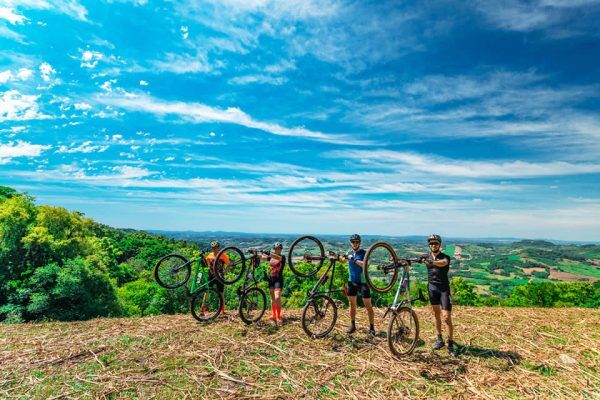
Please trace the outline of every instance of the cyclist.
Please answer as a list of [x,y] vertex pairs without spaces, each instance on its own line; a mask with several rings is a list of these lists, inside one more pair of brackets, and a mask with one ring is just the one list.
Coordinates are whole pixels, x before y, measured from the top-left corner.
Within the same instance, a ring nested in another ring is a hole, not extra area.
[[428,287],[430,303],[435,320],[437,335],[437,339],[432,348],[435,350],[442,349],[445,345],[442,335],[442,327],[441,316],[442,310],[448,337],[448,351],[453,355],[457,354],[455,343],[453,340],[453,325],[451,315],[452,305],[448,275],[450,264],[450,257],[441,251],[442,238],[436,234],[431,234],[428,238],[428,242],[430,253],[421,259],[428,269]]
[[279,325],[283,324],[281,316],[282,306],[281,294],[284,282],[283,269],[285,265],[286,259],[282,252],[283,246],[280,242],[276,242],[273,247],[273,252],[268,255],[265,254],[260,257],[263,259],[269,261],[270,267],[270,271],[268,279],[269,288],[271,299],[271,304],[272,316],[267,319],[274,321]]
[[216,278],[215,267],[221,272],[223,271],[223,264],[230,265],[230,260],[226,254],[222,254],[219,260],[215,262],[216,257],[220,250],[220,244],[216,239],[210,242],[211,249],[212,247],[212,252],[208,254],[205,260],[209,267],[209,276],[211,279],[211,284],[215,285],[220,296],[222,301],[222,307],[221,312],[224,316],[225,314],[224,284]]
[[371,302],[371,297],[369,288],[364,279],[363,266],[363,261],[367,252],[361,248],[361,237],[357,234],[353,234],[350,238],[351,249],[345,256],[340,259],[341,263],[347,260],[349,271],[349,279],[347,292],[350,305],[350,312],[351,322],[350,326],[346,331],[347,335],[356,332],[356,322],[355,322],[357,303],[357,294],[360,289],[363,302],[367,310],[370,324],[369,333],[370,337],[375,335],[374,320],[374,313]]

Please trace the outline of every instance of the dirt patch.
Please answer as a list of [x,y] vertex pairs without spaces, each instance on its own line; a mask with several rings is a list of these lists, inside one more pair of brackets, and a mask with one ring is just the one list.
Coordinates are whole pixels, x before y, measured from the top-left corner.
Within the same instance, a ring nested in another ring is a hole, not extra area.
[[537,267],[532,267],[530,268],[522,268],[522,270],[525,274],[530,275],[537,271],[538,272],[544,272],[546,271],[545,268]]
[[551,267],[550,270],[549,279],[552,279],[564,281],[588,281],[593,282],[597,280],[593,278],[588,276],[576,274],[569,273],[557,270],[556,267]]

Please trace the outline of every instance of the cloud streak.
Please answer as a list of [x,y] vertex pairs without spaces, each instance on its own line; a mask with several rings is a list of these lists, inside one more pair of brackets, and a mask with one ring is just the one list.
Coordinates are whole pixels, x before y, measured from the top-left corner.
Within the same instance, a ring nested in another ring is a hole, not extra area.
[[189,122],[196,123],[207,123],[211,122],[236,124],[249,128],[256,129],[279,136],[289,136],[297,138],[304,138],[324,142],[366,145],[370,142],[355,139],[348,135],[341,134],[335,135],[310,130],[303,127],[295,127],[289,128],[275,123],[256,120],[237,107],[231,107],[224,109],[209,106],[205,104],[163,100],[145,95],[138,95],[125,97],[110,97],[98,96],[96,101],[131,111],[144,112],[159,116],[177,116]]

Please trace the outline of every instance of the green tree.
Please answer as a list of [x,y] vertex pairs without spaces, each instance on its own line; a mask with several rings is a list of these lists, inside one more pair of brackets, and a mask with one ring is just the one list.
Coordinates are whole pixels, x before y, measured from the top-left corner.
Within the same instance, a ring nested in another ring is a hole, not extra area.
[[475,291],[475,285],[459,277],[460,278],[453,278],[450,282],[451,287],[452,291],[452,297],[453,303],[458,305],[473,306],[480,306],[484,304],[482,296]]

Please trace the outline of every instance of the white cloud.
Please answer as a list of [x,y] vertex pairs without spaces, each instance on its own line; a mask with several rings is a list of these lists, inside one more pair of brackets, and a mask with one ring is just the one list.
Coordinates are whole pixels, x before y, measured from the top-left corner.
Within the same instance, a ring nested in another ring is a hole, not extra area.
[[160,116],[171,115],[176,115],[190,122],[198,123],[215,122],[230,123],[261,130],[275,135],[301,137],[326,142],[342,142],[346,144],[368,144],[368,142],[357,140],[347,135],[335,135],[314,131],[301,127],[288,128],[275,123],[258,121],[238,108],[231,107],[226,109],[221,109],[198,103],[171,102],[144,95],[132,97],[98,97],[98,101],[118,107],[138,112],[145,112]]
[[9,121],[18,121],[36,119],[45,119],[50,117],[40,112],[37,102],[40,96],[38,95],[25,95],[16,90],[11,90],[4,92],[0,92],[0,122]]
[[262,84],[281,85],[287,82],[287,78],[283,77],[276,77],[268,75],[260,74],[255,75],[247,75],[233,78],[229,80],[229,83],[240,85],[253,84]]
[[11,25],[21,24],[28,19],[23,16],[23,15],[17,13],[15,9],[7,7],[0,7],[0,19],[4,19],[8,21]]
[[0,164],[5,164],[9,163],[12,159],[22,157],[36,157],[40,156],[42,152],[51,148],[51,146],[47,145],[39,145],[21,141],[15,142],[9,142],[5,144],[0,143]]
[[81,110],[86,111],[90,110],[92,107],[90,104],[83,102],[79,103],[75,103],[73,107],[77,110]]
[[188,38],[189,34],[189,30],[187,26],[181,26],[180,28],[180,32],[181,36],[184,40]]
[[86,68],[92,69],[96,67],[99,61],[104,59],[106,57],[101,52],[88,50],[82,51],[80,60],[81,62],[80,66]]
[[93,145],[91,141],[86,141],[77,146],[76,147],[74,143],[69,146],[62,145],[57,149],[56,153],[65,153],[69,154],[78,153],[89,153],[96,152],[101,153],[107,150],[110,147],[106,145]]
[[87,9],[80,4],[78,0],[4,0],[4,4],[10,7],[16,8],[46,10],[52,11],[70,16],[72,18],[87,22]]
[[148,86],[148,82],[144,80],[140,80],[139,83],[140,86]]
[[519,32],[544,31],[549,37],[562,38],[583,34],[587,30],[595,31],[596,22],[593,13],[585,13],[588,9],[599,4],[599,0],[575,0],[571,1],[555,0],[536,0],[530,1],[511,0],[493,1],[476,1],[476,7],[492,25],[500,29]]
[[49,63],[45,62],[41,64],[40,64],[39,68],[42,78],[45,82],[50,82],[50,81],[55,73],[56,75],[56,71]]
[[4,84],[13,81],[25,81],[29,79],[33,75],[33,71],[28,68],[21,68],[14,72],[9,70],[0,72],[0,84]]
[[178,74],[195,73],[206,73],[211,72],[213,68],[210,64],[206,55],[201,52],[197,52],[195,55],[170,53],[165,54],[165,58],[162,60],[156,60],[152,62],[152,70],[159,72],[170,72]]
[[414,153],[398,152],[386,150],[378,150],[366,152],[351,150],[335,151],[328,153],[329,157],[346,159],[372,166],[377,165],[400,170],[406,170],[449,177],[481,178],[485,179],[496,178],[523,178],[600,173],[600,163],[573,163],[561,161],[547,162],[507,161],[503,162],[454,160],[434,155],[423,155]]

